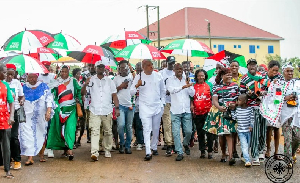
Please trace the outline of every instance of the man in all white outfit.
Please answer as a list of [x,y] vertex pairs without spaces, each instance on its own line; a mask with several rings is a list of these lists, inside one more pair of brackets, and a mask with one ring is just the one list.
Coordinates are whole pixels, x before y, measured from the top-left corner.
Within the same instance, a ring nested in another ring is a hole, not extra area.
[[[146,150],[146,156],[143,160],[148,161],[152,159],[152,155],[158,155],[157,148],[159,133],[160,123],[163,112],[163,108],[165,103],[165,99],[166,91],[164,82],[162,76],[158,73],[153,71],[153,63],[149,60],[144,60],[142,64],[143,72],[138,76],[136,76],[131,87],[131,95],[134,95],[139,88],[139,114],[142,121],[143,127],[143,133]],[[153,134],[152,139],[151,146],[150,148],[150,144],[151,130]],[[154,151],[151,155],[151,148]]]

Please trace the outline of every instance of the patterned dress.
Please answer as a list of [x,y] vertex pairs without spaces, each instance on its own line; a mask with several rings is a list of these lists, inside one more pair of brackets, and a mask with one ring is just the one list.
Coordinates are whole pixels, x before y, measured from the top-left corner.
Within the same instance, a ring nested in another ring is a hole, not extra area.
[[[218,110],[215,106],[212,106],[205,123],[203,129],[208,132],[214,134],[218,135],[229,134],[236,132],[237,126],[237,125],[236,121],[224,119],[223,117],[223,113]],[[239,92],[239,88],[237,84],[233,82],[232,82],[228,85],[226,85],[222,83],[220,85],[216,85],[213,90],[213,97],[217,96],[218,97],[219,105],[228,107],[228,106],[230,102],[234,102],[238,98]]]
[[[48,135],[47,148],[55,150],[73,149],[74,144],[75,140],[75,135],[77,120],[78,119],[76,109],[76,99],[81,103],[81,88],[78,83],[76,79],[69,77],[68,79],[64,80],[60,78],[57,79],[57,84],[52,90],[53,96],[54,94],[54,99],[56,103],[59,107],[56,108],[54,117],[52,118],[50,128]],[[67,85],[63,84],[67,82]]]

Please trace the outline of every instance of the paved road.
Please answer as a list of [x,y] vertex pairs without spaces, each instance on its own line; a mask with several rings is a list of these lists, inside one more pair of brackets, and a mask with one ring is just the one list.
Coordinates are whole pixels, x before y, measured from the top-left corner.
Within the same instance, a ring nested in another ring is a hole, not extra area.
[[[40,182],[44,183],[49,182],[62,182],[66,183],[71,182],[148,182],[152,183],[163,182],[181,183],[184,182],[220,182],[224,183],[255,182],[270,182],[265,175],[264,164],[259,167],[244,168],[244,165],[239,159],[234,167],[220,162],[221,154],[214,154],[214,159],[210,160],[206,159],[199,159],[200,154],[197,143],[191,150],[191,156],[185,156],[184,161],[178,162],[175,161],[176,156],[168,157],[163,156],[165,152],[159,146],[159,155],[154,157],[150,162],[143,161],[145,151],[137,151],[133,147],[133,154],[129,155],[116,152],[112,152],[112,158],[105,158],[102,154],[98,162],[91,162],[90,157],[89,144],[85,144],[86,140],[84,137],[82,146],[74,151],[75,155],[74,161],[69,161],[65,158],[60,158],[61,151],[55,151],[55,159],[49,159],[44,163],[40,163],[38,157],[34,158],[35,162],[34,165],[27,167],[23,166],[22,170],[11,170],[15,178],[9,181],[0,177],[0,182],[18,182],[29,183]],[[299,164],[294,167],[294,172],[293,176],[289,182],[300,182],[300,175]],[[25,159],[23,157],[22,164],[24,165]],[[3,171],[3,167],[0,167],[0,171]],[[282,152],[282,147],[279,148]]]

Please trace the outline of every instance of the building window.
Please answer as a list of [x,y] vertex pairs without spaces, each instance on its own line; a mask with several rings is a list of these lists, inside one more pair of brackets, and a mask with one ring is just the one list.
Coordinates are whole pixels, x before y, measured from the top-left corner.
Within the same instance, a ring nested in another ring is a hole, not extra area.
[[218,52],[219,52],[224,50],[224,45],[218,45]]
[[269,45],[268,48],[268,52],[269,54],[273,54],[274,52],[274,47],[271,45]]
[[237,48],[236,44],[235,46],[234,44],[234,48]]
[[255,45],[249,45],[249,53],[255,53]]
[[259,49],[260,47],[258,44],[256,48]]
[[216,45],[213,45],[213,48],[216,48]]
[[241,48],[241,45],[238,45],[238,48]]

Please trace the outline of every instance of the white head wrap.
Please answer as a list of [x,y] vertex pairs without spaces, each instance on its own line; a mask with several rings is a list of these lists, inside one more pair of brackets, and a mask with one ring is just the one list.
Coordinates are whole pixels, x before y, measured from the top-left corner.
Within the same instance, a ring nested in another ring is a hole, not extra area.
[[294,68],[291,62],[289,63],[287,63],[283,65],[282,69],[283,71],[287,68],[289,68],[294,69]]

